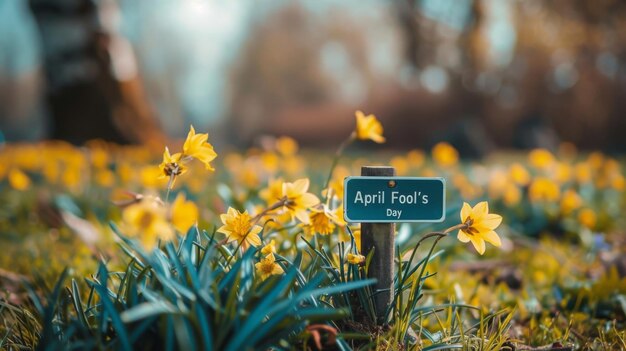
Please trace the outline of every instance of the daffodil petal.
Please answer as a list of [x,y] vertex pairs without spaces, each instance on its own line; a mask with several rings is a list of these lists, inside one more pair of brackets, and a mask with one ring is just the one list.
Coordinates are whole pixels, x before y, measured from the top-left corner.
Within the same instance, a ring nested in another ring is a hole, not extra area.
[[474,247],[480,255],[484,254],[485,250],[485,242],[483,239],[475,237],[473,237],[472,236],[471,241]]
[[275,265],[274,266],[272,272],[273,275],[276,275],[284,273],[282,267],[277,264]]
[[310,183],[309,185],[309,180],[308,178],[305,178],[297,180],[293,183],[293,187],[292,190],[296,193],[304,193],[308,190]]
[[183,150],[185,150],[185,151],[190,149],[191,145],[190,145],[193,138],[195,134],[195,130],[193,126],[191,124],[190,128],[190,132],[189,130],[187,137],[183,146]]
[[220,220],[224,223],[225,223],[231,218],[230,214],[220,214]]
[[305,208],[309,208],[319,203],[320,201],[318,197],[310,193],[304,193],[301,197],[300,201],[299,202],[300,205]]
[[468,203],[464,202],[460,213],[461,221],[462,222],[464,222],[470,215],[472,211],[472,209],[470,205]]
[[310,222],[308,212],[305,210],[299,210],[294,213],[295,217],[303,223],[305,224],[309,224]]
[[246,241],[252,245],[255,246],[260,246],[262,243],[260,237],[256,234],[249,233],[246,238]]
[[383,136],[376,134],[374,134],[369,137],[373,140],[373,141],[380,144],[385,142],[386,140]]
[[141,213],[139,206],[132,205],[128,207],[123,211],[123,221],[131,223],[136,222],[137,219]]
[[261,226],[256,225],[251,228],[249,236],[250,235],[256,235],[261,232],[262,228]]
[[459,230],[457,237],[458,237],[458,240],[464,243],[466,243],[470,241],[470,237],[463,232],[464,231]]
[[480,221],[480,226],[486,228],[490,230],[492,230],[496,228],[500,225],[502,221],[502,217],[500,215],[494,214],[488,214]]
[[471,217],[476,220],[483,218],[484,216],[488,214],[488,203],[485,201],[477,203],[472,210],[472,212]]
[[231,232],[232,231],[228,230],[226,225],[224,225],[222,226],[216,230],[217,232],[230,236]]
[[502,246],[501,241],[498,235],[495,231],[489,231],[483,235],[483,239],[488,242],[497,247],[498,247]]

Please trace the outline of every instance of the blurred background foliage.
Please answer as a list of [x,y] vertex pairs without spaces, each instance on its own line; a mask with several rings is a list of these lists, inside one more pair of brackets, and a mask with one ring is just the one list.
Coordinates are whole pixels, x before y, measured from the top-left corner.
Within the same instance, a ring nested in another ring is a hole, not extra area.
[[581,148],[623,152],[625,145],[620,138],[626,131],[626,122],[619,113],[625,109],[626,81],[626,5],[618,0],[587,1],[461,0],[274,1],[267,3],[197,0],[139,2],[126,0],[4,0],[0,6],[0,129],[8,140],[61,138],[77,144],[96,137],[118,142],[149,143],[167,137],[182,137],[189,123],[212,133],[214,143],[250,146],[260,134],[291,135],[304,144],[319,147],[335,145],[352,129],[350,116],[357,107],[377,115],[385,125],[390,147],[428,147],[443,139],[452,143],[465,156],[481,156],[497,148],[556,147],[561,140],[571,141]]

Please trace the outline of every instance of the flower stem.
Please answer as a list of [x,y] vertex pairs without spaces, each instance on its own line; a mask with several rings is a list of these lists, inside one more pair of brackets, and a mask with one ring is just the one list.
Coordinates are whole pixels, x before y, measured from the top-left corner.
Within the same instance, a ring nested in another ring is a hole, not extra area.
[[176,166],[175,170],[171,173],[167,184],[167,189],[165,199],[166,204],[168,201],[171,190],[173,187],[176,177],[176,175],[178,171],[178,166]]
[[171,189],[168,185],[165,198],[165,202],[167,203],[168,201]]
[[418,246],[424,241],[429,238],[434,237],[440,237],[436,240],[439,241],[442,237],[446,236],[451,232],[458,229],[463,229],[468,227],[468,225],[464,223],[462,223],[448,228],[441,232],[431,232],[424,235],[417,243]]
[[335,153],[332,163],[325,185],[323,189],[327,189],[325,200],[329,199],[330,193],[328,189],[334,171],[343,152],[345,148],[353,142],[356,138],[356,133],[352,132],[348,138],[341,143]]
[[[440,240],[445,237],[451,232],[455,230],[460,229],[467,228],[469,224],[463,223],[448,228],[443,231],[439,232],[431,232],[424,235],[415,245],[412,252],[407,264],[404,269],[404,279],[409,276],[409,272],[410,266],[413,261],[418,249],[424,241],[435,236],[435,240],[430,248],[429,252],[425,259],[425,262],[428,262],[432,254],[435,247]],[[398,310],[398,305],[399,301],[402,301],[402,293],[396,293],[394,297],[394,302],[387,308],[386,315],[388,319],[394,308]],[[425,263],[420,273],[419,277],[420,281],[423,275],[425,267]],[[404,280],[398,284],[403,285],[405,280]],[[407,332],[405,330],[403,333]]]
[[285,196],[281,198],[277,202],[265,209],[251,219],[251,221],[253,225],[257,223],[260,219],[268,213],[274,210],[284,206],[288,203],[288,198]]

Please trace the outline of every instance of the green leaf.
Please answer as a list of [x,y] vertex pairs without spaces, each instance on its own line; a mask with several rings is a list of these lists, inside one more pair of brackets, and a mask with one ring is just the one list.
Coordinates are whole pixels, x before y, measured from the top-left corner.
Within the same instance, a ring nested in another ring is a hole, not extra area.
[[424,348],[423,351],[433,351],[444,350],[459,349],[463,349],[463,345],[461,344],[435,344]]
[[151,317],[156,315],[165,314],[172,314],[180,312],[175,306],[166,301],[161,300],[157,302],[144,302],[131,308],[124,311],[120,314],[121,320],[125,323],[131,323]]
[[178,350],[197,350],[196,342],[195,337],[192,326],[188,319],[184,318],[184,316],[177,315],[173,315],[173,324],[178,343]]
[[197,316],[199,325],[199,331],[204,345],[203,349],[209,351],[213,351],[213,337],[208,317],[200,304],[195,304],[195,315]]
[[106,287],[99,285],[94,285],[96,291],[100,296],[100,300],[104,308],[107,312],[111,319],[114,328],[117,333],[121,346],[125,350],[131,350],[133,349],[131,344],[125,327],[123,322],[114,306],[109,298],[108,293]]
[[291,285],[296,275],[296,270],[292,266],[281,279],[277,285],[263,298],[249,316],[239,331],[237,336],[226,349],[235,351],[241,349],[247,339],[263,321],[265,317],[271,314],[272,310],[271,306],[274,306],[278,297],[284,294],[289,285]]
[[84,308],[81,300],[80,293],[78,286],[75,280],[73,279],[71,280],[72,290],[72,301],[77,315],[81,323],[85,328],[89,328],[89,324],[86,316],[84,312]]

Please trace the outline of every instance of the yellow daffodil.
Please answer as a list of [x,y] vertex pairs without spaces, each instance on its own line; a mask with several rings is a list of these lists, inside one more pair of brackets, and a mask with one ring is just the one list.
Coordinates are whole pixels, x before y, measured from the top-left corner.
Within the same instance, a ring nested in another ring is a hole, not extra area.
[[382,136],[383,132],[383,128],[381,124],[378,120],[375,115],[372,114],[365,116],[363,112],[359,110],[355,112],[356,120],[356,138],[360,140],[371,140],[377,143],[384,143],[386,139]]
[[144,197],[142,200],[127,207],[123,211],[122,215],[123,223],[122,228],[125,234],[131,237],[138,237],[145,249],[150,250],[156,245],[158,239],[167,240],[171,240],[174,236],[172,229],[166,219],[166,210],[157,198],[149,197]]
[[364,262],[365,260],[365,256],[358,254],[356,254],[348,253],[346,257],[347,258],[347,262],[351,264],[360,264]]
[[449,167],[457,164],[459,157],[458,152],[453,146],[448,143],[444,142],[440,142],[433,147],[432,152],[432,156],[435,162],[442,167]]
[[611,178],[611,187],[619,191],[624,191],[626,187],[626,180],[624,176],[620,174],[618,174]]
[[223,164],[229,172],[233,173],[237,173],[242,167],[244,161],[243,156],[237,153],[228,153],[223,159]]
[[151,189],[159,188],[167,184],[167,180],[168,178],[162,169],[152,166],[145,166],[140,169],[138,173],[140,182],[142,186],[146,188]]
[[[119,177],[121,184],[119,185],[125,185],[132,181],[135,175],[135,173],[132,166],[126,162],[120,162],[117,167],[117,173]],[[159,171],[159,176],[156,177],[159,177],[161,173]]]
[[412,150],[407,153],[407,161],[409,162],[410,166],[416,168],[422,166],[425,160],[425,156],[424,151],[415,149],[417,150]]
[[22,191],[27,189],[31,186],[31,181],[29,177],[25,173],[18,169],[13,169],[9,172],[8,177],[9,183],[11,187],[17,190]]
[[531,184],[529,188],[529,197],[531,201],[558,201],[560,194],[560,189],[557,184],[553,181],[547,178],[543,177],[537,177]]
[[212,171],[215,169],[211,166],[210,162],[218,156],[214,151],[213,146],[207,142],[208,138],[208,133],[196,134],[193,126],[190,126],[190,130],[183,146],[183,154],[186,156],[192,157],[204,164],[206,169]]
[[261,240],[258,234],[262,229],[260,226],[252,224],[252,217],[245,211],[242,213],[230,206],[226,214],[221,214],[220,217],[223,225],[216,231],[227,235],[227,242],[237,241],[245,251],[250,245],[255,246],[255,247],[261,245]]
[[610,158],[608,158],[604,164],[604,172],[608,175],[612,175],[617,174],[621,172],[621,168],[620,164],[617,160]]
[[309,178],[303,178],[291,183],[287,182],[283,183],[283,195],[286,199],[286,202],[284,206],[292,216],[294,216],[303,223],[308,224],[309,222],[309,216],[307,210],[320,202],[317,196],[307,192],[309,187]]
[[260,185],[261,179],[259,170],[260,166],[256,159],[252,160],[249,159],[244,162],[243,167],[237,174],[237,180],[241,183],[247,187],[251,189],[256,188]]
[[353,229],[352,233],[355,241],[355,245],[358,250],[360,251],[362,246],[361,245],[361,230],[360,226],[354,229]]
[[[502,170],[497,169],[490,176],[488,184],[488,193],[491,198],[498,198],[502,196],[510,182],[506,174],[507,173]],[[453,184],[458,187],[458,185],[454,181],[455,177],[453,177]]]
[[515,163],[510,166],[509,170],[509,174],[512,180],[517,184],[521,186],[525,186],[531,181],[531,177],[528,171],[524,166],[519,163]]
[[503,199],[504,203],[508,206],[512,206],[517,204],[520,202],[522,195],[521,191],[517,186],[510,184],[509,184],[505,190],[503,195]]
[[261,164],[263,168],[267,173],[272,175],[276,173],[278,170],[280,164],[280,160],[279,158],[275,153],[271,152],[264,152],[260,157]]
[[275,241],[273,238],[270,242],[261,249],[261,253],[264,255],[268,255],[271,254],[276,253]]
[[160,169],[160,178],[169,178],[168,190],[172,188],[177,176],[184,174],[187,170],[185,163],[195,158],[203,164],[207,170],[213,171],[214,169],[210,163],[217,155],[214,151],[212,145],[207,142],[208,138],[208,133],[196,134],[195,129],[190,125],[190,130],[183,146],[183,152],[170,155],[169,149],[166,146],[163,156],[163,160],[159,167]]
[[502,217],[496,214],[489,214],[488,202],[480,202],[472,208],[469,204],[464,203],[461,212],[461,217],[462,223],[466,225],[466,228],[460,229],[458,233],[458,239],[465,243],[470,241],[481,256],[485,251],[485,240],[497,247],[501,247],[501,242],[499,236],[494,230],[499,226],[502,221]]
[[335,223],[341,227],[343,227],[347,225],[346,221],[344,219],[344,211],[343,204],[341,204],[333,211],[332,212]]
[[582,184],[591,181],[592,175],[591,169],[589,165],[585,162],[579,162],[574,166],[574,170],[575,176],[577,182]]
[[97,184],[103,187],[111,187],[114,185],[115,179],[115,175],[111,170],[107,169],[96,170],[94,177]]
[[597,170],[601,168],[605,160],[605,156],[600,152],[596,151],[591,153],[590,153],[587,159],[587,162],[589,166],[593,169]]
[[277,139],[275,143],[276,150],[283,156],[291,156],[295,155],[298,151],[299,147],[297,142],[291,137],[284,136]]
[[426,168],[422,171],[421,175],[425,177],[434,177],[438,176],[438,172],[433,169],[429,167],[427,168]]
[[292,177],[296,176],[301,175],[306,163],[303,158],[297,155],[293,155],[284,157],[281,163],[281,167],[284,173]]
[[561,212],[566,215],[570,213],[574,210],[578,208],[582,205],[582,199],[575,190],[569,189],[563,195],[561,199],[560,208],[561,206]]
[[68,189],[77,190],[81,184],[81,180],[83,172],[80,167],[70,166],[68,165],[62,175],[61,180],[64,186],[68,188]]
[[569,164],[560,162],[556,164],[556,168],[554,173],[554,179],[559,183],[565,183],[570,181],[572,177],[572,168]]
[[180,232],[184,234],[197,222],[199,215],[199,211],[197,206],[191,201],[186,201],[184,193],[179,193],[176,198],[171,207],[171,220],[174,227]]
[[555,161],[553,154],[549,151],[545,149],[533,149],[529,154],[529,158],[530,164],[534,167],[538,169],[546,169],[550,167]]
[[57,161],[55,160],[47,159],[44,161],[44,165],[42,171],[43,175],[49,183],[56,183],[60,173],[59,165]]
[[266,279],[272,275],[278,275],[284,273],[284,271],[280,265],[276,263],[274,255],[271,253],[268,255],[259,262],[255,264],[257,274],[261,277],[262,281]]
[[409,168],[409,164],[408,160],[404,157],[400,156],[397,156],[392,158],[389,162],[390,166],[394,167],[396,170],[396,174],[399,176],[404,176],[408,174]]
[[105,168],[108,166],[109,160],[108,153],[103,149],[99,147],[91,149],[90,150],[91,164],[95,167],[101,169]]
[[474,184],[462,173],[458,173],[453,176],[452,182],[455,186],[460,191],[461,195],[464,199],[470,199],[478,197],[482,194],[482,188]]
[[186,166],[183,165],[181,153],[175,153],[174,155],[170,155],[169,149],[166,146],[163,156],[163,160],[159,167],[161,171],[160,174],[160,178],[166,178],[175,177],[184,174],[187,170]]
[[[277,231],[286,233],[285,227],[289,226],[293,219],[290,213],[286,211],[282,211],[274,214],[272,214],[272,221],[266,221],[264,225],[269,229]],[[263,210],[266,208],[262,209]]]
[[597,221],[597,217],[595,212],[592,209],[586,208],[580,211],[578,215],[578,220],[580,224],[587,228],[592,229],[595,227]]
[[279,179],[274,179],[269,181],[267,188],[261,190],[259,194],[260,198],[264,200],[269,206],[277,202],[282,198],[283,194],[283,184],[284,182],[282,178],[277,178]]
[[312,235],[318,233],[321,235],[328,235],[332,233],[335,229],[339,221],[334,212],[329,210],[326,206],[322,206],[322,208],[316,209],[311,209],[309,216],[310,221],[309,221],[308,225],[305,225],[305,229],[308,234]]

